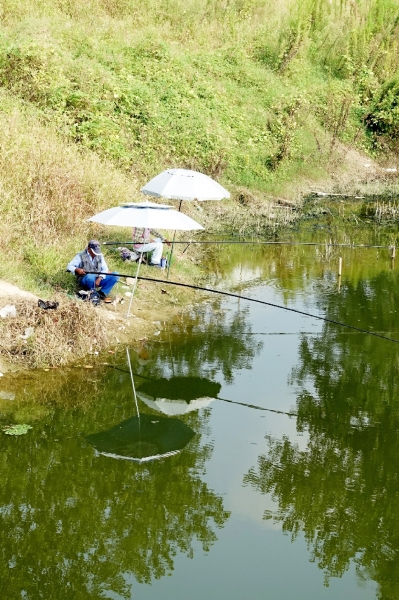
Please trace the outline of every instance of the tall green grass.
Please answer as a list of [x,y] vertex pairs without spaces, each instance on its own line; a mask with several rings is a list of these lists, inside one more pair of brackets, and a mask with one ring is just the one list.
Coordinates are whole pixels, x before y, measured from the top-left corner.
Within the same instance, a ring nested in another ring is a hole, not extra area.
[[398,3],[385,0],[331,3],[326,0],[291,1],[280,4],[250,0],[220,2],[200,0],[190,2],[168,1],[58,2],[40,2],[33,4],[16,0],[3,3],[3,32],[0,38],[0,83],[13,94],[35,106],[43,120],[56,126],[64,136],[110,160],[120,169],[147,177],[167,165],[179,165],[201,169],[214,176],[225,175],[227,181],[263,189],[282,177],[275,172],[288,161],[296,164],[298,174],[307,171],[309,162],[319,155],[320,130],[327,130],[331,136],[349,142],[354,140],[364,147],[372,142],[357,132],[361,126],[367,134],[364,118],[371,112],[388,77],[393,77],[398,68],[397,37]]

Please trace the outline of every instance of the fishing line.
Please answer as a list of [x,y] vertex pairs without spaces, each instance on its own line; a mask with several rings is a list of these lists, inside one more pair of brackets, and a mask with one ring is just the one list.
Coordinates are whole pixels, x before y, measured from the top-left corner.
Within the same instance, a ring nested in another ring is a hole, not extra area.
[[[229,403],[246,407],[258,410],[270,412],[287,416],[292,417],[301,417],[300,413],[292,412],[286,412],[267,408],[256,405],[248,404],[219,397],[214,400],[219,400],[223,402]],[[335,424],[344,425],[352,429],[360,430],[371,429],[393,433],[397,433],[399,431],[396,429],[391,429],[381,428],[377,426],[373,425],[358,426],[349,424],[345,422],[335,420],[324,417],[315,417],[315,420],[319,421],[332,423]],[[303,415],[304,419],[310,415]]]
[[[234,332],[234,336],[238,335],[245,336],[243,335],[256,336],[284,336],[295,335],[293,336],[302,335],[323,335],[323,332],[319,331],[300,331],[296,332],[242,332],[238,334]],[[353,334],[357,334],[359,332],[350,332]],[[226,335],[230,332],[226,331],[224,332]],[[212,333],[206,335],[212,336]],[[388,338],[391,339],[393,338]]]
[[[365,248],[388,249],[392,248],[392,245],[380,245],[360,244],[340,243],[318,242],[301,242],[279,241],[238,241],[218,240],[214,241],[192,240],[188,240],[184,241],[174,241],[174,244],[215,244],[219,245],[223,244],[240,245],[278,245],[301,246],[316,246],[337,247],[360,248]],[[102,245],[126,245],[143,244],[142,241],[118,241],[114,242],[102,242]]]
[[[387,340],[392,342],[399,343],[399,340],[392,338],[351,325],[331,319],[302,311],[298,309],[291,308],[265,301],[215,289],[198,286],[167,280],[162,280],[140,276],[139,275],[138,280],[148,281],[165,285],[172,285],[185,288],[212,293],[247,301],[284,310],[309,317],[329,323],[337,325],[379,338]],[[120,277],[131,277],[133,276],[114,272],[113,274]],[[103,275],[105,273],[86,271],[87,274]]]
[[[303,416],[305,418],[310,416],[308,414],[301,415],[296,412],[287,412],[268,408],[257,405],[253,405],[224,398],[217,397],[213,399],[220,401],[253,409],[291,417],[299,417]],[[325,422],[342,425],[350,428],[359,430],[372,429],[393,433],[397,433],[398,429],[388,429],[379,427],[375,425],[370,425],[358,426],[349,424],[346,422],[336,420],[323,417],[315,417],[315,420]],[[129,371],[108,363],[104,363],[104,365],[129,374]],[[140,374],[131,372],[135,376],[148,381],[157,381],[156,379],[147,377]]]

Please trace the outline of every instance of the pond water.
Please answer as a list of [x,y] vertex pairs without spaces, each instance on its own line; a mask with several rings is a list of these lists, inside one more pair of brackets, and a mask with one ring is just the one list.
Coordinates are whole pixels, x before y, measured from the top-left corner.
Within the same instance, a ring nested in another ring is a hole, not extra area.
[[[0,382],[1,423],[29,423],[33,428],[20,438],[0,434],[1,489],[0,494],[1,549],[0,578],[4,598],[13,599],[193,599],[216,598],[230,600],[247,598],[300,599],[391,599],[399,597],[399,344],[280,309],[212,295],[166,324],[160,315],[159,335],[128,349],[141,419],[139,423],[126,352],[101,358],[91,367],[4,376]],[[213,250],[209,257],[212,286],[323,316],[398,339],[399,276],[397,268],[388,258],[388,250],[314,247],[236,247]],[[339,290],[337,279],[338,256],[343,256],[343,275]]]

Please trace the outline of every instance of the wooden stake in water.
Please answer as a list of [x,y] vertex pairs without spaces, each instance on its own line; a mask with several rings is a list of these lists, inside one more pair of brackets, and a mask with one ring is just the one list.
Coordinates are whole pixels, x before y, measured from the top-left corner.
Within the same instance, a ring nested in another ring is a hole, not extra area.
[[339,257],[338,270],[338,293],[340,293],[341,289],[342,268],[342,257]]
[[396,257],[396,248],[394,244],[391,248],[391,258],[393,261]]

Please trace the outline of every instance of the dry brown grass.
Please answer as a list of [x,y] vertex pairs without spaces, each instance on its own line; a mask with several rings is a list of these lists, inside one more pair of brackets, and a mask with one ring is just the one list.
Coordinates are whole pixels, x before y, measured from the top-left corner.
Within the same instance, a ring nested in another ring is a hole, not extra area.
[[232,199],[215,202],[197,203],[183,203],[183,212],[195,219],[200,221],[208,233],[224,236],[233,234],[248,238],[255,236],[266,236],[280,228],[292,225],[297,221],[301,214],[302,200],[288,200],[273,197],[251,191],[242,187],[232,189]]
[[[55,298],[59,303],[57,310],[44,310],[39,308],[35,300],[21,298],[13,301],[17,311],[17,317],[0,318],[0,353],[10,361],[24,367],[36,368],[46,366],[55,366],[64,365],[81,359],[91,351],[101,351],[107,346],[108,340],[107,332],[104,320],[96,307],[78,300],[72,300],[60,294]],[[26,331],[33,327],[33,334],[24,340]],[[8,304],[4,299],[0,306]]]
[[89,151],[80,152],[75,146],[66,144],[50,127],[43,126],[28,110],[4,93],[0,93],[1,108],[0,113],[0,202],[1,206],[0,247],[3,257],[0,275],[24,288],[37,292],[46,285],[64,287],[68,279],[65,275],[65,266],[78,250],[84,248],[87,240],[97,235],[97,226],[88,224],[86,219],[101,210],[133,199],[137,187],[134,176],[128,178]]
[[[88,226],[86,219],[94,212],[121,202],[131,200],[134,186],[127,178],[107,164],[102,163],[95,154],[88,152],[80,153],[74,146],[65,144],[50,128],[44,127],[33,117],[21,107],[18,111],[7,95],[0,95],[3,104],[0,113],[0,151],[1,189],[3,217],[1,230],[9,243],[21,237],[35,244],[58,246],[71,238],[86,240]],[[3,235],[0,243],[5,244]]]

